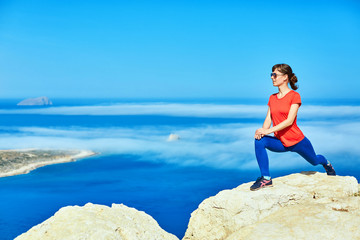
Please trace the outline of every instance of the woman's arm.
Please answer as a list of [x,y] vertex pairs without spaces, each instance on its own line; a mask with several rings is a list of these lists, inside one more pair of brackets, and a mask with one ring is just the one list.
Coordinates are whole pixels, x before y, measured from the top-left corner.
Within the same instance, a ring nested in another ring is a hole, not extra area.
[[[255,136],[258,135],[264,136],[284,129],[292,125],[297,115],[298,110],[300,106],[299,104],[292,104],[290,108],[289,113],[287,119],[277,125],[273,127],[268,129],[264,128],[264,127],[257,130]],[[265,122],[264,123],[265,125]]]
[[257,139],[261,139],[263,136],[263,134],[259,132],[258,131],[258,130],[263,129],[269,129],[271,126],[272,121],[271,118],[271,113],[270,108],[269,106],[266,117],[263,124],[262,128],[261,128],[257,130],[256,129],[255,136],[253,136]]
[[271,114],[270,107],[268,107],[268,109],[266,117],[263,124],[262,128],[267,129],[269,129],[271,126],[272,121],[271,118]]

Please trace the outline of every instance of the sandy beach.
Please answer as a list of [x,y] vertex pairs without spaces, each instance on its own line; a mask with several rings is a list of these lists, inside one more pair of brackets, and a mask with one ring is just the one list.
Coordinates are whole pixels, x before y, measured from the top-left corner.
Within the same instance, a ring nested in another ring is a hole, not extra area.
[[47,165],[70,162],[80,159],[96,155],[96,153],[92,151],[88,150],[50,150],[28,149],[15,149],[13,150],[0,150],[0,177],[5,177],[17,175],[22,174],[26,174],[33,170]]

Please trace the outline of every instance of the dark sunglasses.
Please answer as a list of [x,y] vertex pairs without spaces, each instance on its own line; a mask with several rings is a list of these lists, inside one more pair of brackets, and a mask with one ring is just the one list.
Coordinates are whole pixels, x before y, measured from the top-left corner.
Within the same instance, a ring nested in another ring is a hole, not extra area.
[[278,76],[283,76],[284,74],[279,75],[281,74],[271,73],[270,76],[276,78]]

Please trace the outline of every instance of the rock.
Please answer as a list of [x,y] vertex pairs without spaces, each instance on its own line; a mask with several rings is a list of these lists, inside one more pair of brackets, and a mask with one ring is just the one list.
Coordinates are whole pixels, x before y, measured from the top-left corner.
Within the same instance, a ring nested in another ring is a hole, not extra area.
[[76,240],[80,239],[85,240],[98,240],[102,239],[115,240],[175,240],[179,238],[164,231],[153,218],[145,213],[121,204],[113,204],[111,208],[106,206],[89,203],[82,207],[76,206],[71,206],[62,208],[52,217],[40,224],[32,228],[27,232],[17,237],[16,240],[30,240],[34,239],[51,240],[59,239]]
[[176,141],[180,139],[180,136],[175,134],[170,134],[168,137],[167,141]]
[[273,179],[274,187],[262,189],[254,192],[249,190],[252,183],[243,184],[233,190],[225,190],[203,201],[191,215],[189,224],[183,240],[239,240],[244,239],[248,240],[255,239],[360,239],[360,197],[356,197],[358,193],[358,181],[353,177],[345,176],[328,176],[324,173],[307,172]]
[[45,106],[52,105],[52,103],[48,97],[40,97],[36,98],[32,98],[26,99],[22,101],[17,104],[19,106]]
[[[324,173],[306,172],[299,174],[294,174],[273,179],[274,187],[262,189],[254,192],[249,190],[252,182],[241,185],[235,189],[221,191],[217,195],[204,200],[191,215],[190,221],[183,240],[218,240],[305,239],[360,239],[360,205],[359,186],[357,180],[353,177],[345,176],[328,176]],[[94,239],[148,240],[177,239],[177,237],[164,231],[153,218],[145,213],[121,204],[114,204],[110,207],[88,203],[83,207],[75,206],[62,208],[52,217],[16,238],[16,240],[49,239],[76,239],[90,240]]]

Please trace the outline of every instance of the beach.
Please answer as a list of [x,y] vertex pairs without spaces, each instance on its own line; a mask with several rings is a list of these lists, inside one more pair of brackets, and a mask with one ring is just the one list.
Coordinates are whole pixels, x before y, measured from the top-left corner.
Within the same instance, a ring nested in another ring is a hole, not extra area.
[[69,162],[95,155],[97,153],[87,150],[52,150],[30,149],[15,149],[13,150],[0,150],[0,177],[5,177],[28,173],[33,170],[47,165]]

